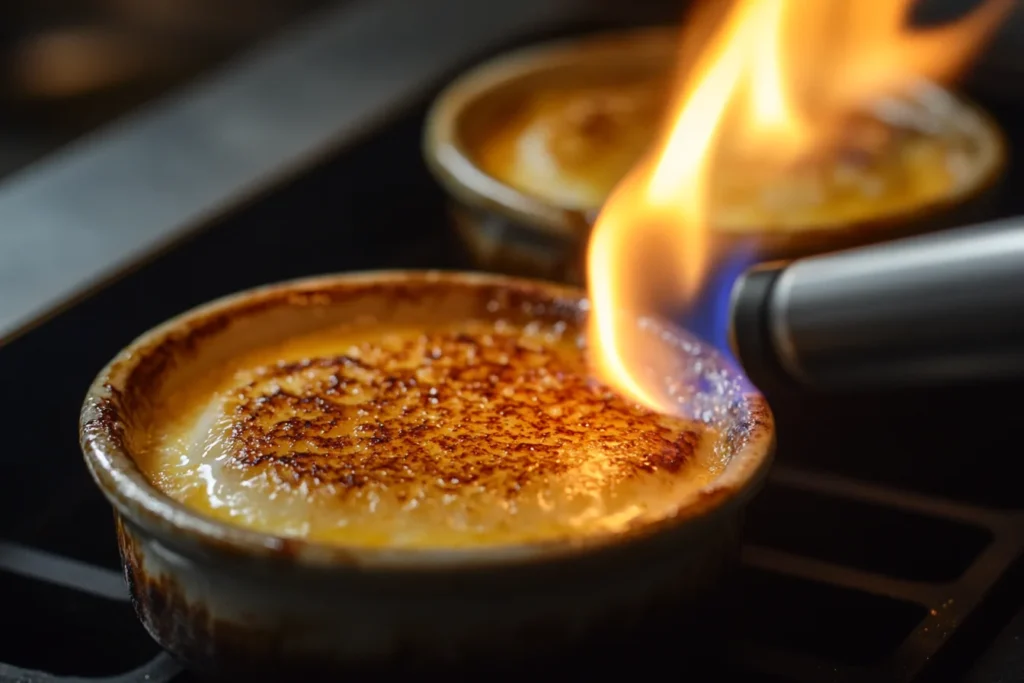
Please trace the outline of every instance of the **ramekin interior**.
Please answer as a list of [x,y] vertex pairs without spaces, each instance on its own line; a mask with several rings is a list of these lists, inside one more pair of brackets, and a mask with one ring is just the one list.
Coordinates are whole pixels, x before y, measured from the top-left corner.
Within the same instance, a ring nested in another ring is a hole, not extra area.
[[[726,398],[737,411],[727,427],[740,437],[725,470],[670,518],[621,534],[565,541],[467,549],[372,549],[336,546],[274,536],[215,521],[180,504],[153,486],[137,467],[132,454],[133,430],[155,392],[245,348],[251,348],[335,322],[338,315],[380,312],[382,306],[393,306],[403,320],[430,319],[443,304],[456,316],[460,310],[470,311],[497,297],[532,316],[585,315],[586,302],[581,291],[553,284],[483,274],[400,271],[341,275],[295,281],[239,293],[186,312],[136,339],[101,371],[90,388],[81,413],[80,438],[88,468],[104,493],[122,517],[187,550],[264,557],[306,565],[335,565],[413,570],[458,566],[506,565],[568,556],[668,532],[702,516],[721,513],[746,501],[765,474],[774,447],[774,426],[763,397],[748,389]],[[737,371],[711,349],[696,350],[707,371]]]

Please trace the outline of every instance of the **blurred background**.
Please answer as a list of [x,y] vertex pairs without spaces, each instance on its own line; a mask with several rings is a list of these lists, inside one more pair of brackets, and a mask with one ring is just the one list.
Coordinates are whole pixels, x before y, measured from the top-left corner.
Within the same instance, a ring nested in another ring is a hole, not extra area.
[[[0,683],[28,680],[188,681],[141,629],[127,601],[107,505],[82,467],[75,426],[82,395],[98,369],[135,335],[188,308],[239,289],[304,275],[385,268],[478,268],[480,259],[454,229],[449,196],[423,160],[426,115],[443,88],[468,69],[518,46],[619,28],[679,24],[687,3],[676,0],[5,0],[0,3],[0,382],[17,390],[0,395],[0,414],[13,429],[0,449],[0,606],[15,632],[0,638]],[[1024,589],[1019,560],[1024,541],[1020,480],[999,468],[1020,456],[1018,384],[846,397],[813,397],[765,387],[779,418],[780,468],[752,512],[744,556],[741,641],[752,644],[735,679],[755,682],[920,681],[1024,682]],[[1008,162],[998,191],[979,219],[1024,215],[1019,152],[1024,141],[1024,10],[1018,5],[958,88],[983,106],[1006,134]],[[914,20],[924,23],[954,20],[977,4],[972,0],[921,0]]]
[[[0,7],[0,93],[2,100],[0,140],[0,174],[6,174],[74,136],[124,114],[148,99],[166,93],[254,46],[320,8],[348,4],[353,0],[9,0]],[[606,0],[593,0],[552,5],[578,5],[577,15],[610,22],[641,23],[681,18],[688,1],[640,0],[624,4]],[[992,46],[988,57],[993,66],[1015,70],[1021,59],[1014,45],[1024,34],[1024,19],[1018,11]],[[922,0],[916,9],[919,21],[939,21],[957,16],[976,4],[973,0]],[[464,29],[472,33],[473,23],[467,22]],[[455,14],[446,20],[459,22]]]

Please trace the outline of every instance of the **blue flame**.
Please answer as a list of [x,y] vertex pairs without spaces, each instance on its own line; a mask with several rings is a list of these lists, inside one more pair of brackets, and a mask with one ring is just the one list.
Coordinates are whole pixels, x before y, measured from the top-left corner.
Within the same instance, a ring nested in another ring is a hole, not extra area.
[[716,349],[732,363],[738,365],[729,343],[729,312],[731,291],[735,282],[753,261],[753,249],[734,251],[727,259],[717,264],[713,269],[700,293],[688,310],[683,313],[680,319],[684,327]]

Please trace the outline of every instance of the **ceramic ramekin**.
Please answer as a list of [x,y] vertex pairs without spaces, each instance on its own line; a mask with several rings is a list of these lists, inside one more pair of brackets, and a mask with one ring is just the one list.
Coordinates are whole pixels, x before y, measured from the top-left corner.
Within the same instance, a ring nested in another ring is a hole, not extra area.
[[81,413],[80,436],[86,464],[113,508],[126,579],[139,618],[157,642],[195,670],[219,676],[251,676],[280,680],[328,679],[356,671],[423,670],[453,662],[509,660],[577,643],[599,632],[616,632],[657,606],[680,606],[678,614],[708,599],[737,558],[743,509],[765,477],[774,448],[774,424],[764,399],[741,383],[721,385],[721,373],[735,372],[714,352],[692,344],[694,363],[700,361],[700,378],[717,376],[720,427],[731,452],[725,471],[671,518],[618,535],[571,542],[461,550],[367,549],[322,545],[260,533],[209,519],[174,501],[151,484],[136,465],[132,448],[166,382],[185,382],[237,353],[364,315],[428,320],[450,315],[487,315],[488,303],[535,316],[585,316],[586,305],[581,291],[550,284],[490,275],[422,272],[390,272],[321,277],[245,291],[188,312],[137,338],[102,370],[89,390]]
[[[564,205],[522,191],[483,171],[475,147],[505,116],[539,88],[617,82],[630,78],[661,78],[677,60],[679,28],[657,27],[591,35],[532,46],[491,59],[456,79],[436,99],[428,115],[423,138],[424,155],[431,172],[450,197],[450,210],[455,230],[468,249],[477,266],[488,270],[582,284],[585,247],[590,229],[601,208]],[[1002,178],[1007,155],[1005,139],[996,123],[973,103],[940,88],[932,90],[932,98],[947,98],[949,102],[935,106],[944,111],[960,108],[967,122],[982,129],[986,151],[982,154],[980,171],[972,180],[940,200],[896,213],[881,213],[869,220],[790,231],[759,230],[757,226],[715,231],[725,250],[741,251],[762,260],[803,256],[966,224],[983,218]]]

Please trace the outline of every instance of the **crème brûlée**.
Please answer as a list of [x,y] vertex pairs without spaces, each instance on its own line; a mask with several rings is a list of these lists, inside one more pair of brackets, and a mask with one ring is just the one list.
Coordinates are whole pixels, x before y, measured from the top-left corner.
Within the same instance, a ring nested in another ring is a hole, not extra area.
[[577,209],[590,209],[600,206],[614,187],[638,161],[655,139],[666,103],[667,85],[662,77],[631,82],[545,89],[541,88],[523,97],[519,107],[496,127],[490,137],[483,137],[474,151],[483,170],[515,188],[559,205]]
[[193,509],[217,519],[267,533],[324,543],[365,547],[447,548],[541,542],[616,532],[673,515],[685,499],[714,478],[727,461],[715,430],[705,423],[656,414],[628,402],[589,377],[579,324],[555,321],[514,323],[497,320],[470,319],[414,328],[380,323],[331,327],[241,355],[203,379],[165,397],[136,460],[154,486]]
[[[995,177],[1004,160],[1002,136],[993,122],[974,106],[941,88],[931,88],[854,110],[833,124],[837,131],[812,152],[778,166],[757,144],[736,135],[726,136],[714,167],[709,205],[714,229],[727,233],[806,233],[866,224],[950,202],[979,190]],[[653,76],[629,82],[541,87],[520,94],[512,114],[496,120],[489,136],[477,134],[468,152],[485,173],[513,188],[558,207],[596,213],[618,183],[644,157],[664,131],[669,104],[667,79]]]

